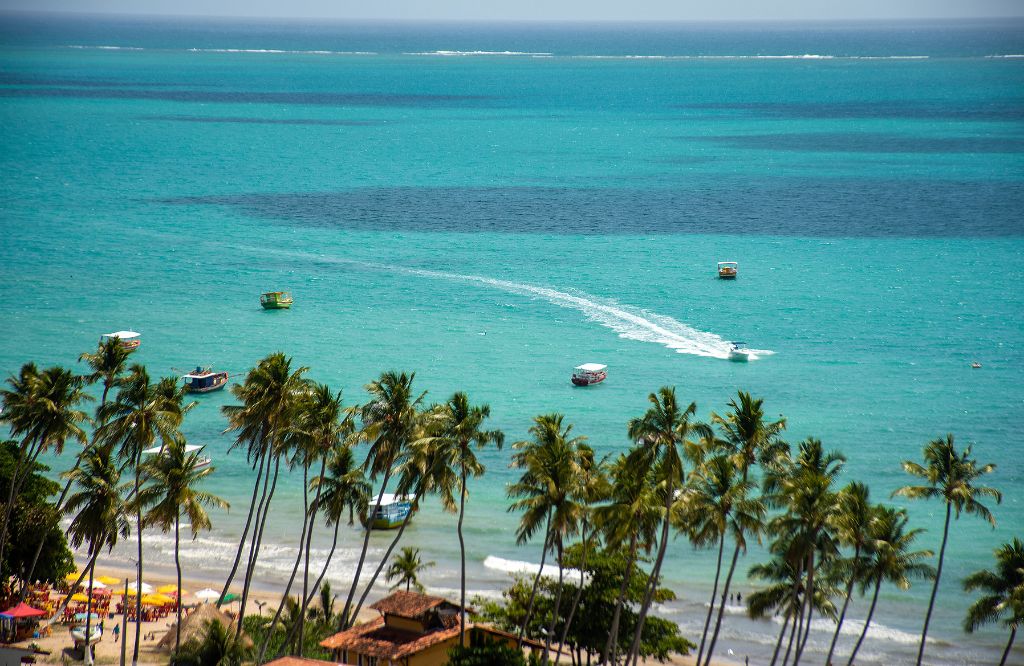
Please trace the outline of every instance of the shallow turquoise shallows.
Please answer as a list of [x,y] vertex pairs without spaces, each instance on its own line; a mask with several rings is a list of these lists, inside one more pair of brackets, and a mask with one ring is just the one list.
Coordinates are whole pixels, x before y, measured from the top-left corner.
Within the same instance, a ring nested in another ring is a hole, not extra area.
[[[443,401],[456,389],[492,406],[493,422],[512,442],[524,438],[534,415],[561,411],[603,456],[627,449],[626,422],[646,409],[648,393],[669,384],[706,419],[743,389],[765,398],[768,415],[786,415],[790,442],[813,436],[848,456],[843,480],[867,480],[876,502],[910,480],[899,464],[948,431],[997,469],[989,481],[1005,493],[994,530],[972,515],[962,516],[953,527],[927,655],[933,663],[975,664],[997,660],[1006,635],[999,627],[963,634],[963,576],[993,563],[992,549],[1024,531],[1022,336],[1024,332],[1024,26],[1016,23],[797,25],[473,25],[244,23],[7,16],[0,23],[0,277],[4,298],[0,371],[14,374],[23,362],[72,365],[103,333],[130,328],[143,334],[136,360],[158,376],[207,364],[237,375],[272,351],[283,350],[355,405],[366,397],[361,387],[385,369],[413,371],[427,401]],[[184,429],[215,460],[214,490],[233,504],[182,554],[187,576],[223,578],[243,523],[254,477],[218,410],[233,398],[228,391],[201,396]],[[517,548],[504,488],[515,476],[508,448],[483,452],[488,474],[471,485],[467,525],[470,594],[495,595],[519,562],[538,562],[540,542]],[[930,585],[918,580],[907,593],[887,586],[858,663],[905,663],[915,655]],[[680,537],[669,550],[665,579],[680,596],[655,610],[699,638],[716,553],[694,550]],[[437,564],[424,578],[435,593],[458,595],[456,520],[429,498],[404,538]],[[258,570],[263,585],[277,585],[290,572],[302,509],[300,473],[295,472],[276,494]],[[780,624],[748,620],[734,601],[715,653],[764,664]],[[941,503],[901,502],[924,533],[918,547],[938,550],[944,513]],[[337,590],[352,573],[361,532],[346,527],[329,576]],[[608,364],[608,381],[582,390],[569,384],[572,367],[586,361]],[[173,539],[147,534],[147,567],[170,567]],[[868,606],[857,597],[838,650],[848,655]],[[292,310],[263,311],[259,294],[288,289],[296,299]],[[823,661],[833,624],[817,620],[807,651]],[[766,553],[756,545],[740,562],[742,595],[755,589],[744,573]],[[725,360],[734,339],[757,351],[749,364]],[[716,262],[739,261],[738,280],[716,280]],[[320,563],[329,548],[330,531],[320,527],[313,541]],[[372,557],[381,557],[391,535],[374,533]],[[108,556],[111,563],[128,563],[130,542]],[[67,455],[49,460],[55,471],[71,466]]]

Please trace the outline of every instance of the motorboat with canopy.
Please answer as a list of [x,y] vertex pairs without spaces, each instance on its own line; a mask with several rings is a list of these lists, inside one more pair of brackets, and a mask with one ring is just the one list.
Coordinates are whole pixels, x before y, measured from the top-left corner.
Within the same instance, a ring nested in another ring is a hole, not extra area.
[[101,335],[100,344],[110,339],[116,339],[122,348],[129,350],[135,350],[141,345],[141,334],[130,330],[123,330]]
[[577,386],[587,386],[599,383],[603,381],[607,378],[607,366],[603,364],[591,363],[588,363],[577,366],[574,370],[570,381]]

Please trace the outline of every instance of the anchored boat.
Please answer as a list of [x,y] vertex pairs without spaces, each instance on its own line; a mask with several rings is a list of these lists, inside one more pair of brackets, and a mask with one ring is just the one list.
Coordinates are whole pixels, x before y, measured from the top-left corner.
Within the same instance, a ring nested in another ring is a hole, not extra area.
[[599,383],[603,381],[607,378],[606,365],[593,363],[587,363],[576,367],[571,378],[571,382],[577,386],[586,386]]
[[725,261],[723,262],[718,262],[718,277],[721,279],[735,279],[738,274],[738,262]]
[[386,493],[381,496],[380,503],[373,508],[369,518],[373,529],[393,529],[399,527],[413,509],[414,496]]
[[287,309],[291,307],[293,303],[293,298],[289,292],[279,291],[267,292],[262,294],[260,300],[261,304],[264,309]]
[[[143,454],[152,455],[162,455],[165,449],[164,445],[159,445],[143,450]],[[198,469],[205,467],[211,464],[211,458],[207,456],[199,456],[196,462],[195,468]],[[185,444],[184,451],[187,456],[203,449],[204,445],[199,445]]]
[[204,368],[197,366],[195,370],[183,376],[186,391],[190,393],[206,393],[222,389],[227,383],[229,377],[229,373],[224,371],[214,371],[210,368]]
[[101,335],[100,341],[101,345],[104,341],[111,339],[116,339],[122,348],[129,350],[135,350],[141,345],[141,334],[130,330],[125,330]]

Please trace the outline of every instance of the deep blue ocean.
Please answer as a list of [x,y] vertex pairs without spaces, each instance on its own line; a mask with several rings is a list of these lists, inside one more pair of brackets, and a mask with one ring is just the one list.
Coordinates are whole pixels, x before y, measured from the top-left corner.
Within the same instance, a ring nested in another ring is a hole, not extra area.
[[[537,413],[561,411],[602,455],[627,448],[626,420],[644,412],[647,393],[670,384],[707,419],[742,388],[765,398],[767,413],[787,416],[790,442],[814,435],[849,457],[843,480],[867,480],[877,502],[908,481],[899,461],[919,458],[923,444],[948,432],[998,468],[989,481],[1004,492],[995,530],[967,515],[954,525],[927,662],[977,665],[997,661],[1006,635],[996,626],[968,636],[959,626],[969,602],[959,583],[967,573],[993,564],[992,549],[1024,531],[1024,382],[1024,21],[850,24],[528,24],[318,23],[6,14],[0,16],[0,282],[4,297],[0,373],[13,374],[25,361],[70,365],[105,332],[127,328],[143,333],[142,349],[133,357],[156,375],[204,364],[242,374],[267,353],[281,349],[358,404],[364,384],[386,369],[416,371],[416,385],[440,402],[457,389],[491,405],[494,425],[519,441]],[[225,392],[201,397],[184,430],[215,459],[215,490],[234,505],[183,556],[187,577],[223,577],[243,520],[253,477],[218,411],[232,396]],[[467,522],[471,591],[494,595],[517,562],[538,562],[541,543],[517,548],[504,488],[514,477],[507,449],[483,453],[488,474],[472,486]],[[918,581],[908,593],[886,587],[859,663],[902,664],[913,658],[930,586]],[[681,538],[670,548],[666,580],[680,598],[656,609],[698,637],[713,576],[714,551],[695,551]],[[437,563],[424,580],[436,594],[458,594],[456,520],[430,501],[408,529],[406,540]],[[285,579],[296,551],[301,484],[296,474],[276,494],[260,576],[269,587]],[[759,665],[770,658],[778,623],[745,620],[742,608],[730,606],[719,653]],[[938,549],[944,511],[940,503],[907,504],[923,548]],[[361,533],[346,529],[330,575],[336,589],[351,575]],[[610,379],[588,390],[572,389],[571,367],[584,362],[608,363]],[[297,301],[292,311],[262,312],[257,296],[271,289],[290,289]],[[173,539],[147,534],[147,566],[171,566]],[[743,340],[760,353],[748,365],[725,361],[730,340]],[[813,659],[825,658],[832,624],[822,621],[809,646]],[[867,604],[858,598],[839,654],[855,641]],[[714,278],[717,261],[738,260],[741,276],[731,284]],[[756,547],[740,562],[742,572],[766,556]],[[371,543],[378,558],[391,535],[374,533]],[[330,532],[316,534],[319,558],[326,554]],[[130,544],[107,561],[127,563]]]

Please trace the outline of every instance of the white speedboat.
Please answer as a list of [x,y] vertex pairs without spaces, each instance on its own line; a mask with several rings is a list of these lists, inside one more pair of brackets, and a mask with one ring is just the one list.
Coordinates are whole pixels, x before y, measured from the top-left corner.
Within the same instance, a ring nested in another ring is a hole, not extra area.
[[740,341],[731,342],[731,347],[729,351],[728,360],[736,362],[748,362],[752,354],[752,350],[740,346],[747,343]]

